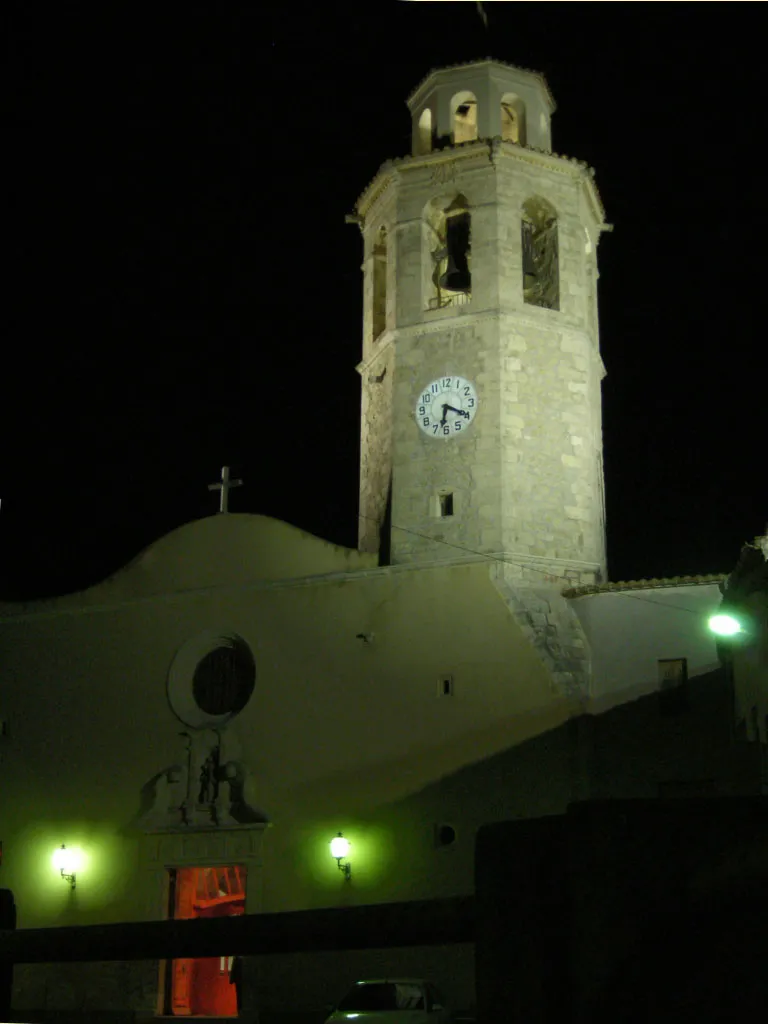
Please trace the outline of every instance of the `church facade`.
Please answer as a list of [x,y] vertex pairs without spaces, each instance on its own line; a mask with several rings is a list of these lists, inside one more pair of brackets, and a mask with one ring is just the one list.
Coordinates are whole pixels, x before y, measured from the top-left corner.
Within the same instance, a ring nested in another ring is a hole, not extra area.
[[[359,547],[350,551],[266,517],[227,513],[190,523],[160,540],[114,577],[77,595],[0,608],[2,885],[14,891],[21,928],[281,911],[467,894],[473,892],[473,838],[484,822],[561,813],[573,801],[587,798],[760,792],[760,770],[753,746],[732,746],[733,701],[704,621],[721,602],[720,577],[608,585],[605,550],[596,249],[606,221],[590,168],[551,152],[552,97],[542,76],[494,61],[433,71],[410,97],[414,152],[383,165],[348,217],[363,233],[364,276]],[[173,1016],[236,1014],[227,956],[215,960],[17,967],[15,1001],[19,1014],[44,1007]],[[245,1008],[317,1010],[360,976],[398,973],[433,978],[461,1008],[474,1002],[472,948],[454,947],[326,955],[320,970],[307,954],[246,962]],[[340,832],[350,845],[340,858],[329,847]],[[79,856],[76,868],[63,866],[61,846]]]

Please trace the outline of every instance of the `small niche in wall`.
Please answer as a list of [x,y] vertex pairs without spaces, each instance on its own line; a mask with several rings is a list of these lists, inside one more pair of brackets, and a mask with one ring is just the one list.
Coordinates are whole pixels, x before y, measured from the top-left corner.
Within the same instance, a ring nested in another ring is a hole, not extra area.
[[453,678],[451,675],[442,675],[438,681],[438,697],[448,697],[453,696],[454,691]]
[[437,823],[434,827],[434,839],[436,848],[445,848],[453,845],[456,841],[456,830],[452,825],[445,823]]

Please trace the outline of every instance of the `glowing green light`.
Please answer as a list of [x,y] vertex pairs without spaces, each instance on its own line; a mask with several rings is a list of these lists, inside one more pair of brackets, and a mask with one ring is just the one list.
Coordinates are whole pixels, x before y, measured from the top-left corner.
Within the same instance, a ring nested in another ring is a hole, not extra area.
[[82,857],[79,849],[62,845],[60,848],[56,849],[53,855],[53,864],[55,869],[60,871],[65,875],[70,875],[75,873],[80,869]]
[[60,871],[61,877],[69,883],[73,891],[76,886],[76,875],[81,863],[81,855],[79,849],[70,847],[68,849],[64,844],[55,851],[53,857],[53,864],[56,869]]
[[339,833],[337,836],[332,839],[330,843],[331,855],[338,860],[338,859],[347,857],[350,849],[350,842]]
[[722,636],[733,636],[743,631],[740,623],[734,616],[724,613],[720,613],[710,617],[708,624],[711,631],[717,635]]

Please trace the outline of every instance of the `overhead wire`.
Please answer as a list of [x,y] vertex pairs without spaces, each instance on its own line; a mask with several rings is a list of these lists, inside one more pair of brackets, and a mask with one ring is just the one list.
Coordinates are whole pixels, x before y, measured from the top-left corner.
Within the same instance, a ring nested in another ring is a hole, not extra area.
[[[576,589],[578,585],[570,578],[554,572],[549,569],[539,569],[527,563],[516,561],[504,555],[483,552],[466,546],[433,537],[415,530],[391,524],[391,529],[455,549],[474,556],[485,559],[490,562],[500,562],[531,571],[547,577],[561,580]],[[699,611],[665,601],[654,600],[653,598],[630,593],[624,590],[611,590],[610,593],[615,593],[627,598],[641,601],[647,604],[656,604],[667,609],[684,611],[692,615],[701,616]],[[358,517],[373,522],[380,522],[373,517],[364,515],[360,513]]]

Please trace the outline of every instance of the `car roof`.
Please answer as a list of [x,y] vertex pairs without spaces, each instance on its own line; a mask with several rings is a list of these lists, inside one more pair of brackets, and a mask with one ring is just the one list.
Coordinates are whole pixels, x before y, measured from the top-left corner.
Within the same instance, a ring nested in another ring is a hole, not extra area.
[[365,979],[357,981],[355,984],[370,984],[393,983],[418,984],[425,984],[427,983],[425,979],[395,977],[397,978],[387,977],[388,978]]

